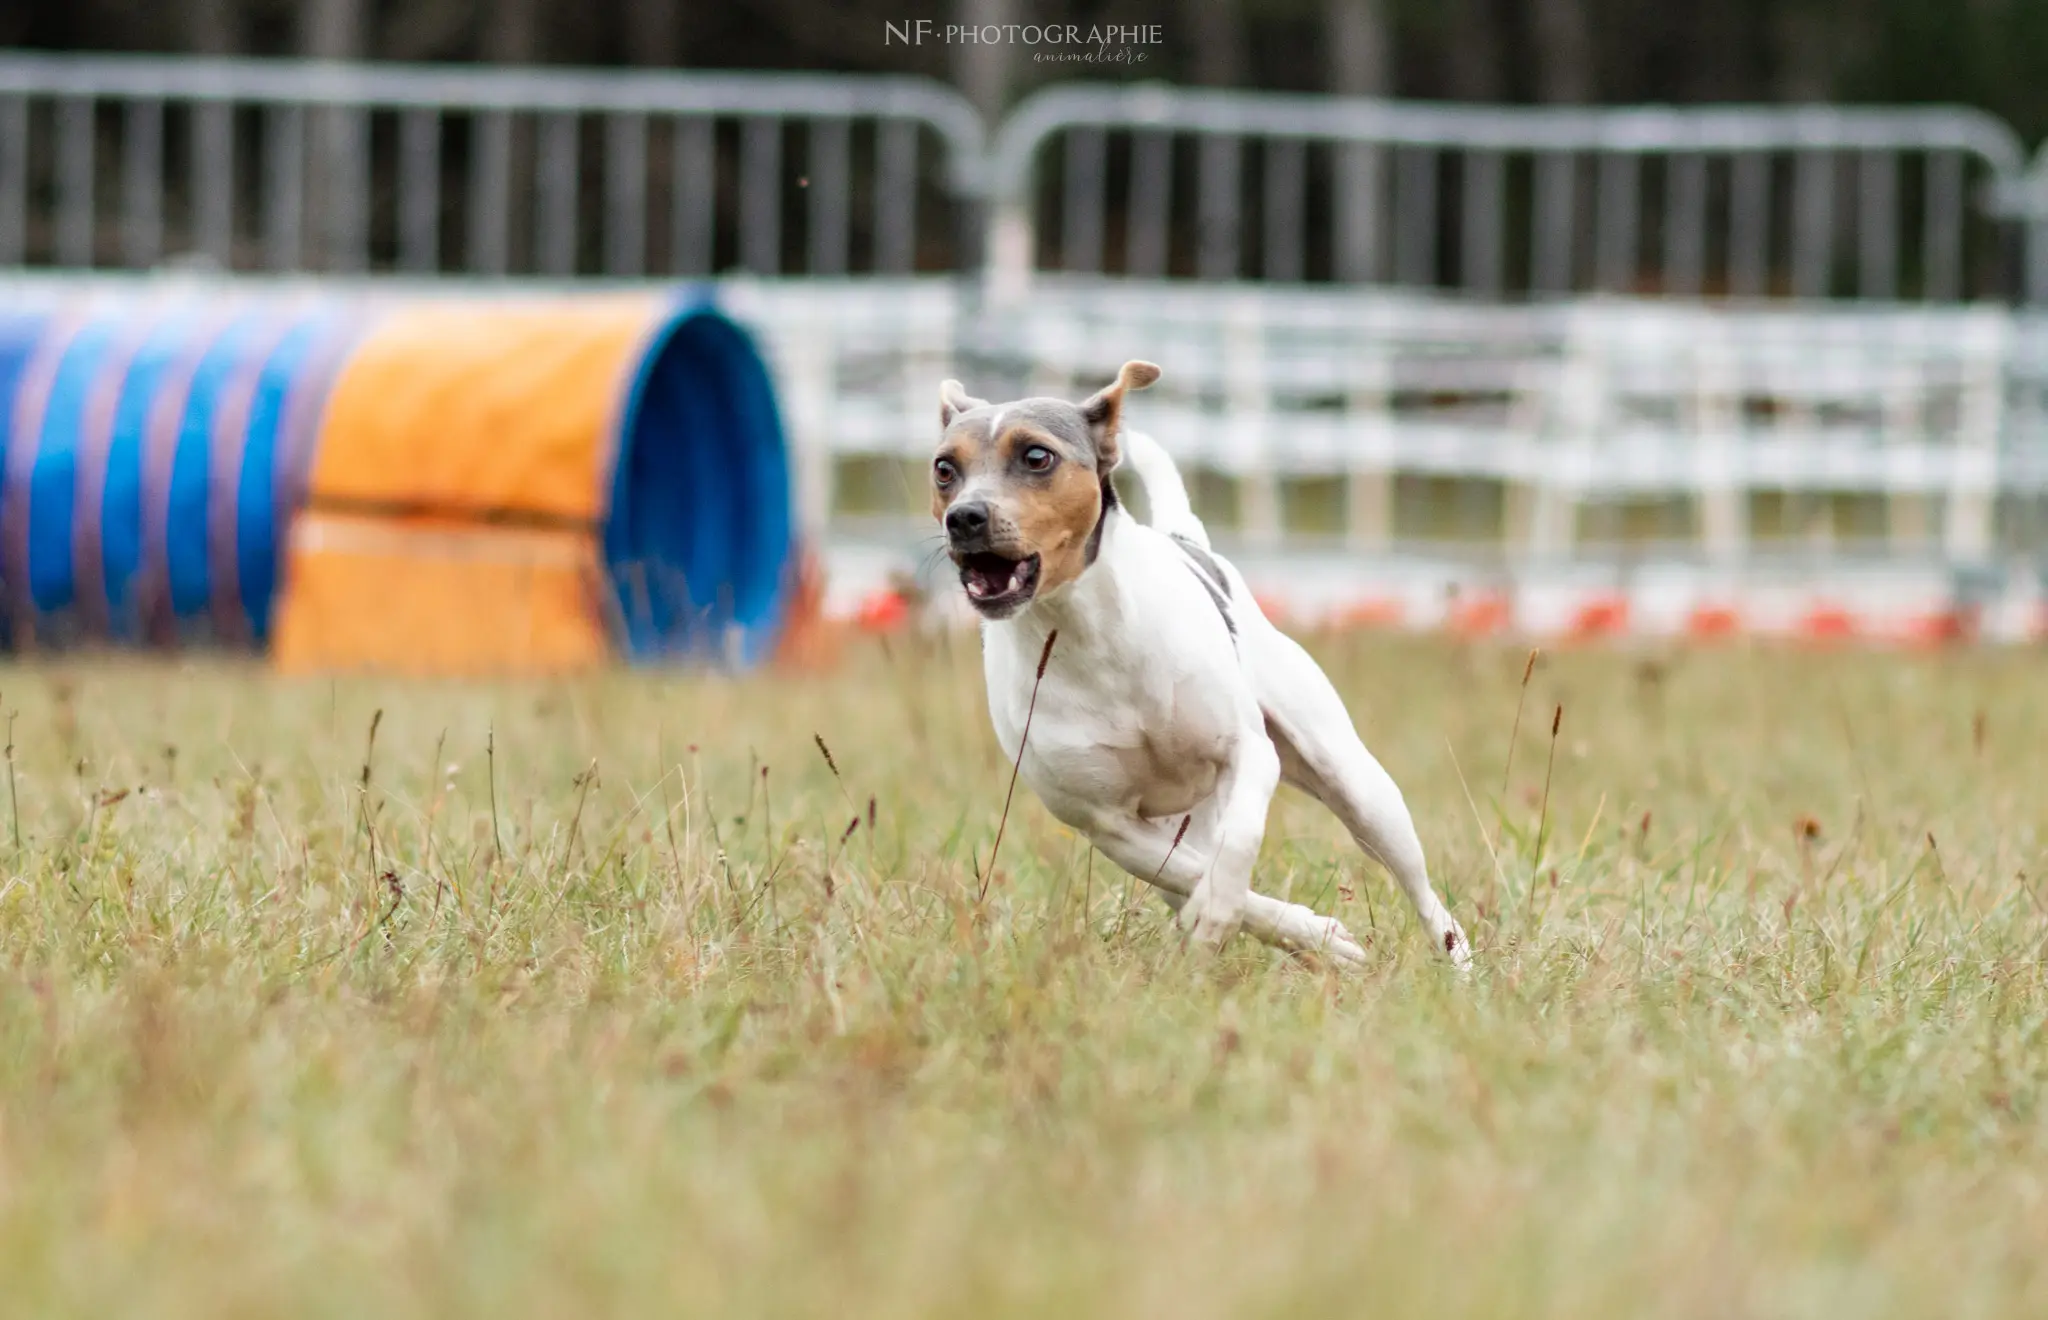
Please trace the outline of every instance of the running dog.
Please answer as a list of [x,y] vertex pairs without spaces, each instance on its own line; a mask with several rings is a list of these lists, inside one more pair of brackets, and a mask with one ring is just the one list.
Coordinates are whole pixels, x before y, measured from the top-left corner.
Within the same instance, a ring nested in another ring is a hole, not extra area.
[[[1272,795],[1283,780],[1320,800],[1404,890],[1435,947],[1462,968],[1472,957],[1465,934],[1431,887],[1420,842],[1399,788],[1360,740],[1339,694],[1311,657],[1264,616],[1237,569],[1212,551],[1174,463],[1155,440],[1120,428],[1126,393],[1154,383],[1159,367],[1126,362],[1114,383],[1078,404],[1046,397],[996,404],[968,396],[957,380],[940,386],[942,436],[932,464],[932,500],[967,599],[980,616],[989,707],[999,744],[1049,810],[1129,873],[1158,887],[1189,939],[1213,948],[1243,929],[1270,945],[1357,964],[1365,954],[1338,921],[1252,891],[1251,882]],[[1111,475],[1127,460],[1141,481],[1151,513],[1148,526],[1120,506]]]

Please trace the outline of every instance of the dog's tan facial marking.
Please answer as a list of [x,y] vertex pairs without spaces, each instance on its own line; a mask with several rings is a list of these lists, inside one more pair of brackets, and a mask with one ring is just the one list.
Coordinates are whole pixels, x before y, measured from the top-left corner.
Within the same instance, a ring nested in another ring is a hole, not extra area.
[[933,517],[942,519],[946,509],[987,467],[989,447],[986,426],[969,421],[948,429],[934,458],[930,474]]
[[1028,425],[1007,427],[996,443],[1003,472],[1008,474],[1002,502],[1013,531],[1016,552],[1040,556],[1040,591],[1048,590],[1075,580],[1087,566],[1087,544],[1101,515],[1101,481],[1093,466],[1081,460],[1053,435]]

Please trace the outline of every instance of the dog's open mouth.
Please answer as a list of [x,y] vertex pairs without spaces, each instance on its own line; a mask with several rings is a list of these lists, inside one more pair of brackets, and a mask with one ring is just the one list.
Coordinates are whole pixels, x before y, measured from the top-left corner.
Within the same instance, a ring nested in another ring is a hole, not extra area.
[[1034,554],[1018,560],[991,552],[976,552],[961,555],[958,560],[962,583],[972,605],[983,614],[999,615],[1005,614],[1028,601],[1035,591],[1039,579],[1040,558]]

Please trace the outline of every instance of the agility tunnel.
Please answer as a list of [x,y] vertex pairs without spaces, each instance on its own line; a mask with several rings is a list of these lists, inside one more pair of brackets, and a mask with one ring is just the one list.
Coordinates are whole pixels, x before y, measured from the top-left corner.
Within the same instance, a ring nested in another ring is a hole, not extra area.
[[0,645],[19,650],[88,646],[219,646],[266,651],[287,671],[374,669],[434,674],[559,671],[621,658],[752,664],[772,653],[795,587],[790,477],[773,384],[749,337],[704,298],[590,297],[524,302],[231,296],[79,299],[0,311]]

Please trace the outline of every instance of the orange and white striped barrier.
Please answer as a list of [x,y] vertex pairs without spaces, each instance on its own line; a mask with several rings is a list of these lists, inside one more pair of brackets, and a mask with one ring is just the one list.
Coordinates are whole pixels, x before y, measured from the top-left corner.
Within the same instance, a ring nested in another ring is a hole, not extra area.
[[[1247,569],[1255,598],[1270,619],[1289,629],[1328,632],[1359,630],[1443,634],[1469,640],[1512,637],[1592,644],[1656,637],[1705,645],[1750,639],[1771,639],[1816,646],[1946,646],[1981,642],[2013,644],[2048,642],[2048,596],[2024,584],[1984,603],[1965,601],[1936,573],[1800,582],[1693,579],[1681,573],[1646,571],[1631,580],[1566,574],[1471,582],[1427,574],[1354,588],[1324,583],[1319,589]],[[828,595],[827,615],[863,632],[883,633],[918,624],[973,623],[973,615],[943,581],[931,584],[928,597],[892,581],[861,588],[850,582]]]

